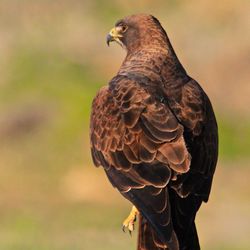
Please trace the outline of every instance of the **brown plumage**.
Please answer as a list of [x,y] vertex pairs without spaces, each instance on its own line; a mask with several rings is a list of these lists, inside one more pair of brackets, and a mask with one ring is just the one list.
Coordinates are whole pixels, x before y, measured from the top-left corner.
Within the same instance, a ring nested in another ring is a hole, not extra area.
[[176,250],[195,250],[200,248],[194,220],[201,203],[208,200],[217,159],[218,149],[218,140],[216,120],[209,99],[198,83],[188,76],[175,54],[166,33],[157,19],[152,16],[143,14],[129,16],[117,22],[115,27],[107,37],[108,43],[114,40],[127,49],[127,55],[117,75],[110,81],[108,86],[102,88],[93,101],[90,127],[91,149],[93,160],[96,166],[102,165],[111,183],[120,191],[122,195],[133,203],[140,212],[138,250],[161,250],[165,249]]

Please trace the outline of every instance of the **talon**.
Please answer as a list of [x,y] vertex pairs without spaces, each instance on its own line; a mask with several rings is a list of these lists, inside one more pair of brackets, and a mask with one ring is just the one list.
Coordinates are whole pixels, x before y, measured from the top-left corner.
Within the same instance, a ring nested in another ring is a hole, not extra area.
[[123,232],[127,232],[124,230],[127,228],[129,232],[130,236],[132,236],[132,232],[134,231],[134,222],[135,224],[137,214],[139,213],[135,206],[133,206],[131,211],[129,215],[125,220],[123,223],[123,227],[122,228]]

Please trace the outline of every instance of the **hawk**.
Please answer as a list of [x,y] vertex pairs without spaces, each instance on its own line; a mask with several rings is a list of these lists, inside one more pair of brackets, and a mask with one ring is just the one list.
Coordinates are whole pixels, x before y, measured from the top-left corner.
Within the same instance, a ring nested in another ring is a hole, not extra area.
[[166,33],[157,19],[151,15],[141,14],[128,16],[117,22],[107,37],[107,43],[114,41],[126,49],[127,54],[116,76],[105,86],[100,89],[93,101],[90,125],[91,154],[95,165],[102,166],[110,182],[127,199],[133,204],[132,211],[123,224],[123,228],[133,231],[135,219],[139,216],[139,223],[138,250],[161,250],[165,249],[174,250],[195,250],[200,249],[195,223],[195,216],[202,203],[208,201],[209,196],[218,156],[218,132],[216,120],[210,100],[199,84],[187,74],[177,57]]

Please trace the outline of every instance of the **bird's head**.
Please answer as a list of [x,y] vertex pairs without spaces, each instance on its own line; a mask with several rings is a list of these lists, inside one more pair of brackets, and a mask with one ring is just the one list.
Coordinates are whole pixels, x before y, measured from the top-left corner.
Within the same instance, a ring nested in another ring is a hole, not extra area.
[[119,44],[123,47],[127,49],[128,52],[137,50],[143,48],[148,48],[159,45],[159,47],[165,46],[166,44],[167,37],[166,33],[157,19],[151,15],[143,14],[134,15],[128,16],[116,22],[115,27],[111,29],[111,30],[107,36],[107,42],[108,46],[113,40]]

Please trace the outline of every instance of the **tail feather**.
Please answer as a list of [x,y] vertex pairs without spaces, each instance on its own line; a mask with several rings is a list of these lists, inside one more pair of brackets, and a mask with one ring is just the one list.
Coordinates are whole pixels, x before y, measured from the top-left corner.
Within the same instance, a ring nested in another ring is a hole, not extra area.
[[138,239],[138,245],[137,250],[163,250],[167,249],[165,244],[162,243],[155,233],[153,229],[149,224],[146,219],[141,216],[143,215],[139,215],[139,220]]
[[173,226],[179,241],[180,250],[200,250],[200,248],[198,236],[195,223],[195,217],[198,210],[203,200],[199,196],[190,195],[186,198],[181,198],[172,190],[168,193],[170,194],[170,198],[172,217]]
[[171,248],[167,247],[167,245],[161,241],[154,229],[150,226],[149,222],[140,214],[139,216],[139,220],[138,239],[138,245],[137,250],[178,250],[179,248],[177,239],[174,230],[171,237],[172,241]]
[[170,190],[171,217],[173,224],[173,232],[168,245],[164,244],[157,235],[159,235],[151,225],[152,223],[145,218],[143,214],[139,216],[139,227],[138,246],[137,250],[200,250],[198,235],[196,229],[195,221],[195,217],[196,213],[200,206],[202,201],[201,198],[192,195],[186,198],[181,198],[172,190]]

